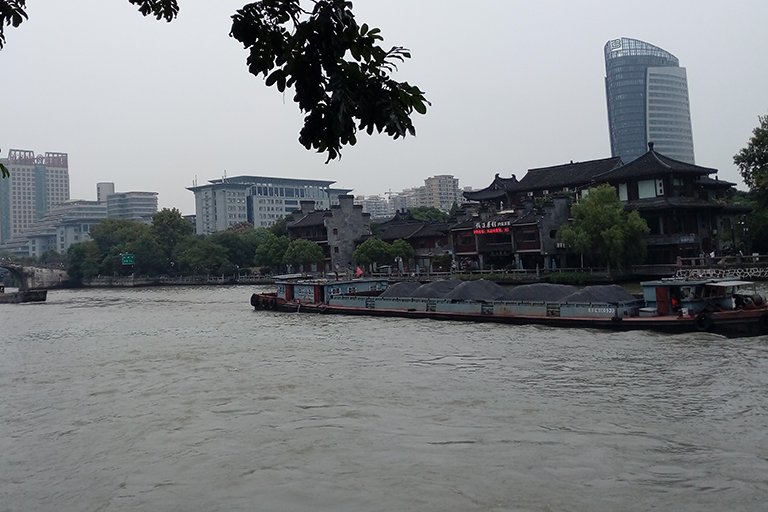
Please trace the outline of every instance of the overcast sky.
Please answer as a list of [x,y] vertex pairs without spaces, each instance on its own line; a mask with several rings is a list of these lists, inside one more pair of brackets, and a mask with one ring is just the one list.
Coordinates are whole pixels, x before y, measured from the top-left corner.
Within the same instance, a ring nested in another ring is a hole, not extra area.
[[486,187],[496,174],[523,176],[527,169],[610,156],[604,88],[603,46],[607,40],[624,36],[644,40],[676,55],[688,74],[696,164],[720,169],[719,178],[743,184],[732,162],[733,155],[746,144],[761,114],[768,114],[768,2],[764,0],[717,2],[704,0],[631,2],[486,0],[354,0],[357,21],[381,28],[386,44],[410,47],[413,57],[400,68],[395,78],[419,85],[433,104],[426,116],[415,114],[417,136],[395,141],[383,135],[360,136],[356,146],[344,149],[342,159],[325,165],[325,156],[307,151],[296,141],[303,120],[289,93],[283,95],[246,71],[246,51],[229,35],[230,17],[246,0],[180,0],[181,16],[170,24],[141,16],[126,0],[29,1],[29,19],[18,29],[6,29],[6,47],[0,53],[0,157],[6,157],[9,148],[68,153],[72,199],[95,199],[95,182],[114,181],[118,191],[158,191],[160,207],[177,207],[185,214],[194,213],[193,194],[185,189],[193,183],[242,174],[337,180],[338,187],[354,189],[356,195],[373,195],[423,185],[424,178],[438,174],[454,174],[463,186]]

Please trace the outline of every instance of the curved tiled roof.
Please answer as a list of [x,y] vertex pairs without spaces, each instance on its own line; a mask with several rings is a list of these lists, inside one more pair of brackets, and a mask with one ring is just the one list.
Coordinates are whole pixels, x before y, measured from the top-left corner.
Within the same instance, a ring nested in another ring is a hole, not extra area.
[[[293,222],[287,222],[287,228],[318,226],[324,225],[324,218],[326,214],[330,215],[329,211],[323,210],[309,212]],[[294,212],[294,218],[302,213],[300,212]]]
[[494,178],[493,182],[487,187],[481,190],[465,192],[463,194],[466,199],[473,201],[484,201],[501,199],[505,198],[507,191],[514,190],[514,188],[519,182],[514,174],[509,178],[501,178],[497,172]]
[[599,179],[609,182],[614,182],[631,178],[655,177],[670,174],[708,175],[709,174],[717,173],[717,169],[703,167],[669,158],[657,152],[651,148],[648,152],[634,160],[619,168],[599,176]]
[[574,162],[550,167],[530,169],[517,185],[516,189],[526,191],[581,186],[588,184],[596,177],[616,169],[623,164],[619,157],[606,158],[582,162]]

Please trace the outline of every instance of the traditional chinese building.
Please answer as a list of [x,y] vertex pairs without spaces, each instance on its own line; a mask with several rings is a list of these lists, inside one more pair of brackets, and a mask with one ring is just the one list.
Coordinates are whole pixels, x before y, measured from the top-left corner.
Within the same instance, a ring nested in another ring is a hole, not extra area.
[[630,208],[638,211],[648,224],[650,232],[645,241],[648,252],[647,263],[672,263],[679,257],[698,257],[701,253],[720,252],[732,249],[736,242],[732,230],[739,218],[748,212],[749,208],[729,204],[725,201],[734,189],[735,184],[708,177],[717,173],[717,169],[698,166],[672,159],[655,151],[653,143],[649,143],[649,149],[644,155],[621,167],[597,178],[598,182],[610,183],[616,188],[620,199]]
[[403,240],[414,248],[414,264],[425,271],[432,271],[434,260],[451,253],[451,224],[447,222],[431,222],[415,219],[410,212],[397,212],[393,218],[386,222],[380,224],[376,227],[377,237],[386,242],[391,243],[397,240]]
[[291,214],[287,220],[286,226],[290,240],[303,239],[312,241],[318,244],[324,252],[325,258],[324,268],[318,268],[319,271],[345,271],[354,268],[352,261],[352,255],[356,247],[357,242],[363,237],[370,234],[370,214],[362,212],[362,205],[354,205],[354,195],[339,195],[338,200],[339,204],[333,205],[328,210],[315,210],[315,201],[300,201],[300,210]]

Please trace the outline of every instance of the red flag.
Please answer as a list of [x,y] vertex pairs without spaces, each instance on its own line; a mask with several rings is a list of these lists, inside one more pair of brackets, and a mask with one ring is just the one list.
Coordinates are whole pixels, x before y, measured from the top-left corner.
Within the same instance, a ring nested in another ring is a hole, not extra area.
[[363,275],[364,273],[364,271],[358,266],[355,271],[355,277],[359,277]]

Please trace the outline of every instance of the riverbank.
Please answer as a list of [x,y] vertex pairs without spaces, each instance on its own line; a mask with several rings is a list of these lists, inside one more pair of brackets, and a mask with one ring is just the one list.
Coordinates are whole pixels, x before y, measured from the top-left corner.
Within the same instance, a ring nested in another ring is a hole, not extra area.
[[97,277],[83,280],[81,286],[87,288],[122,288],[164,286],[188,286],[235,285],[268,285],[274,282],[272,278],[264,276],[208,275],[182,276],[175,277],[163,276],[130,276]]

